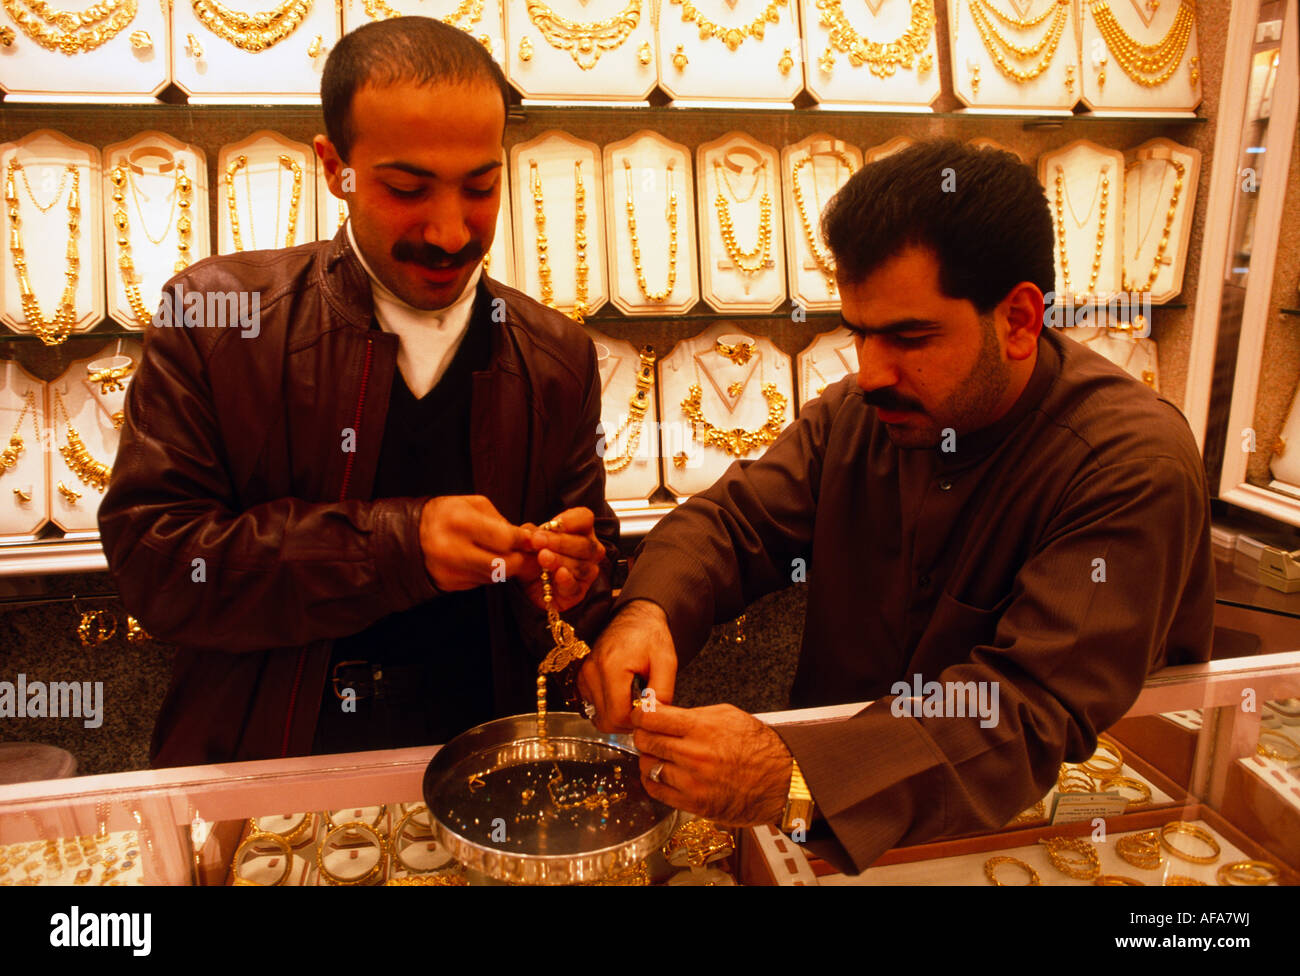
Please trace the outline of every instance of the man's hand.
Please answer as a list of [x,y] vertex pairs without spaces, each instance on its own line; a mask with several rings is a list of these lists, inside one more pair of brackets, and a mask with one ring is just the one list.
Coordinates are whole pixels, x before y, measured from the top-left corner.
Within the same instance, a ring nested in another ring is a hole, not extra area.
[[[638,711],[633,718],[635,747],[642,753],[639,762],[643,785],[651,796],[667,804],[727,826],[744,826],[777,822],[783,814],[789,790],[793,757],[775,730],[730,704],[687,709],[658,705],[652,710]],[[657,783],[649,774],[658,768]]]
[[596,536],[594,529],[595,517],[591,510],[581,507],[564,511],[550,522],[559,524],[558,530],[548,530],[527,525],[523,527],[528,541],[527,548],[536,552],[535,558],[527,559],[518,575],[530,599],[539,609],[545,606],[540,570],[545,569],[550,575],[555,610],[562,612],[580,603],[599,575],[601,563],[606,557],[605,549]]
[[533,558],[527,553],[531,548],[531,534],[505,520],[485,496],[437,496],[428,500],[421,511],[419,534],[427,571],[435,586],[443,592],[461,591],[519,574]]
[[637,600],[624,607],[603,631],[579,674],[578,689],[582,698],[596,707],[595,724],[602,732],[629,732],[632,728],[632,678],[639,674],[653,692],[655,703],[672,703],[677,663],[673,641],[664,610],[650,601]]

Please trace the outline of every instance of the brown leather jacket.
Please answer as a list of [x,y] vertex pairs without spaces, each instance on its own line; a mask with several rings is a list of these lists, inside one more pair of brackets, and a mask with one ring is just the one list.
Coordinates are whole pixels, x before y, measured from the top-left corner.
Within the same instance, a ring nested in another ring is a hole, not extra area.
[[[126,419],[110,485],[98,511],[103,546],[126,607],[155,638],[179,645],[172,681],[155,729],[151,754],[155,767],[308,754],[311,749],[332,641],[436,596],[417,537],[423,498],[371,498],[398,351],[398,336],[374,328],[370,282],[342,232],[334,240],[271,252],[248,252],[201,261],[169,282],[127,398]],[[596,531],[612,557],[619,527],[604,499],[604,468],[595,451],[601,392],[592,343],[576,325],[521,293],[484,277],[476,301],[491,303],[492,367],[474,375],[471,449],[474,486],[512,523],[541,522],[572,506],[587,506],[597,514]],[[497,709],[524,710],[543,643],[544,619],[513,582],[487,586]],[[591,635],[609,610],[609,562],[582,605],[565,614],[581,634]],[[220,314],[237,306],[210,300],[214,293],[242,294],[251,318],[221,327]],[[204,310],[184,328],[185,293],[205,296]]]

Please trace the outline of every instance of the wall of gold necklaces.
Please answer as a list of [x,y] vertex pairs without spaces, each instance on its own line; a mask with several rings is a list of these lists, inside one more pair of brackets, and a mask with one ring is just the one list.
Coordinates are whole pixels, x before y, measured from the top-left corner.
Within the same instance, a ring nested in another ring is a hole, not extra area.
[[208,0],[104,0],[86,8],[57,9],[42,0],[0,0],[1,139],[8,231],[0,240],[0,321],[13,337],[0,343],[0,542],[95,536],[95,511],[115,455],[123,398],[167,278],[207,254],[300,245],[335,235],[347,209],[327,191],[309,142],[323,128],[316,103],[323,60],[340,34],[372,19],[412,13],[439,16],[479,39],[523,98],[506,129],[506,185],[488,272],[582,322],[598,346],[608,497],[622,513],[675,502],[711,484],[734,459],[757,456],[826,385],[857,369],[852,339],[837,327],[834,264],[816,232],[821,209],[856,169],[919,138],[945,136],[1003,146],[1036,166],[1057,225],[1057,293],[1082,306],[1124,291],[1169,308],[1074,334],[1177,403],[1182,394],[1194,287],[1184,270],[1197,259],[1204,212],[1196,206],[1202,155],[1212,146],[1221,38],[1214,16],[1190,0],[408,0],[287,0],[268,9]]

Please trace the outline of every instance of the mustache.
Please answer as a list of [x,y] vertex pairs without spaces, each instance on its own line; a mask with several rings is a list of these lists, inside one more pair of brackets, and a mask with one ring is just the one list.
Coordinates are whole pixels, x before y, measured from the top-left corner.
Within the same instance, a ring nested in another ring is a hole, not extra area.
[[899,396],[886,387],[863,393],[863,399],[869,405],[888,411],[902,412],[904,411],[923,412],[921,405],[909,399]]
[[445,268],[452,265],[460,266],[480,260],[484,254],[480,242],[472,241],[459,251],[452,254],[431,244],[416,245],[406,241],[399,241],[394,246],[391,253],[394,259],[400,262],[418,264],[433,270]]

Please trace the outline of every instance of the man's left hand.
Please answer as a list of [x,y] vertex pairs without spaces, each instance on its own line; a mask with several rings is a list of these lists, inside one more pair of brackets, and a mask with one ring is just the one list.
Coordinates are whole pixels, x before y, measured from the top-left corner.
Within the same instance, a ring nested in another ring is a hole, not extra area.
[[[686,709],[655,702],[649,709],[633,711],[634,743],[641,754],[639,762],[643,785],[651,796],[678,809],[707,818],[725,826],[745,826],[780,821],[787,800],[793,757],[774,730],[731,704]],[[650,772],[660,766],[658,782],[651,781]]]
[[554,608],[561,613],[581,602],[599,575],[601,564],[606,557],[606,551],[594,532],[595,515],[588,508],[574,508],[562,512],[547,524],[558,524],[558,529],[533,528],[530,524],[523,527],[531,530],[531,544],[537,555],[518,576],[530,600],[539,608],[545,608],[543,587],[540,578],[540,570],[545,569],[550,575]]

